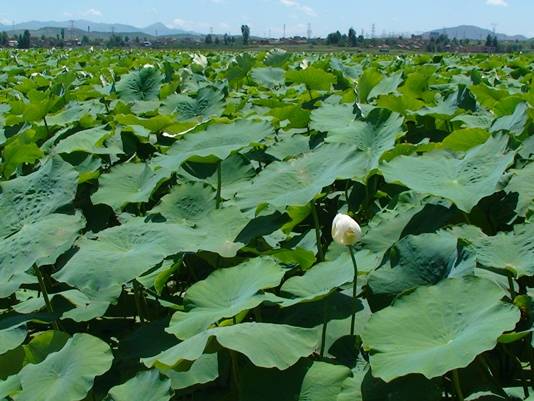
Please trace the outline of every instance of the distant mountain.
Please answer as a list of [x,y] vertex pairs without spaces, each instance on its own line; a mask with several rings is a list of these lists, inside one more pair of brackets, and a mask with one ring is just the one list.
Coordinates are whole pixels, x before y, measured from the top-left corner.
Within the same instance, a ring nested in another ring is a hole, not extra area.
[[[461,26],[438,29],[424,33],[423,36],[427,38],[434,34],[446,34],[449,38],[479,40],[485,40],[488,35],[493,35],[493,31],[475,26],[469,25],[461,25]],[[500,40],[506,40],[508,41],[519,40],[521,41],[529,39],[522,35],[512,35],[512,36],[501,33],[496,33],[497,38]]]
[[142,28],[129,25],[114,23],[98,23],[87,20],[74,20],[71,25],[71,21],[30,21],[12,25],[4,25],[0,24],[0,31],[16,31],[25,30],[36,31],[45,28],[59,28],[70,29],[71,27],[83,31],[99,32],[132,33],[144,33],[150,35],[170,36],[172,35],[193,34],[195,33],[179,29],[170,28],[161,23],[156,23],[146,27]]

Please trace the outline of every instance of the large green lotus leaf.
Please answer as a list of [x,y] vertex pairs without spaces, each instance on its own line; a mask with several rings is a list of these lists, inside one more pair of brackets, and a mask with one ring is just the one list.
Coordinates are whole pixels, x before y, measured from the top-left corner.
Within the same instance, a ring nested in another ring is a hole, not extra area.
[[193,98],[183,94],[175,94],[168,97],[161,110],[167,113],[177,113],[178,119],[187,120],[197,118],[202,120],[206,120],[212,117],[221,115],[224,108],[223,98],[224,98],[223,94],[211,88],[206,87],[199,90],[195,98]]
[[78,122],[87,117],[96,117],[97,113],[105,113],[105,106],[97,101],[87,101],[82,103],[74,102],[70,102],[67,108],[59,113],[47,116],[47,124],[50,126],[59,126],[63,127]]
[[353,106],[349,104],[335,104],[325,103],[318,108],[312,111],[311,118],[310,128],[318,131],[327,133],[330,135],[352,135],[355,131],[364,129],[367,125],[364,121],[356,120],[356,116],[353,111]]
[[156,370],[151,370],[138,373],[137,375],[123,384],[116,386],[109,390],[108,396],[105,399],[105,401],[169,401],[171,397],[171,381],[167,378],[164,379],[160,378],[160,373]]
[[473,244],[478,262],[486,267],[506,270],[511,272],[520,277],[534,275],[534,224],[525,224],[523,225],[516,225],[513,232],[507,233],[502,232],[492,237],[486,236],[482,236],[472,242]]
[[184,389],[201,384],[209,383],[215,380],[219,377],[219,365],[218,356],[215,352],[214,354],[204,354],[192,363],[191,367],[186,371],[180,371],[173,369],[160,367],[159,370],[171,380],[171,387],[175,390],[179,390]]
[[497,343],[498,338],[503,332],[513,329],[520,318],[520,312],[515,306],[500,301],[506,292],[491,281],[474,277],[446,279],[434,287],[422,287],[410,294],[400,298],[392,305],[372,315],[362,334],[364,345],[370,352],[370,361],[374,377],[381,378],[387,382],[412,373],[419,373],[428,378],[438,377],[452,370],[468,366],[481,353],[493,348]]
[[273,162],[268,166],[248,185],[244,185],[242,190],[238,192],[236,203],[243,208],[254,208],[261,204],[268,203],[276,207],[284,207],[294,205],[305,205],[315,197],[325,187],[331,184],[338,179],[356,178],[361,179],[367,174],[365,154],[351,146],[335,144],[324,144],[313,151],[304,154],[297,158],[282,162]]
[[[457,251],[457,238],[445,232],[434,234],[423,234],[416,236],[408,236],[404,238],[395,245],[394,257],[390,258],[390,266],[384,266],[369,275],[368,284],[374,294],[381,294],[396,295],[408,290],[427,285],[433,285],[450,276],[457,274],[465,274],[465,271],[459,272],[455,271],[456,265],[461,261]],[[472,273],[475,267],[473,262],[467,273]]]
[[259,84],[270,89],[274,88],[279,87],[284,84],[285,78],[285,71],[280,68],[267,67],[265,68],[256,68],[251,71],[251,75],[254,80]]
[[79,249],[60,271],[54,274],[55,278],[81,290],[92,300],[102,300],[113,299],[121,293],[122,285],[146,272],[170,256],[183,252],[196,252],[200,250],[215,252],[224,257],[233,257],[242,245],[233,241],[250,220],[234,208],[217,210],[200,222],[195,230],[182,224],[164,223],[146,223],[140,218],[131,219],[128,223],[99,232],[96,238],[84,238],[78,242]]
[[443,149],[450,150],[454,152],[465,152],[477,146],[484,144],[490,138],[490,133],[484,129],[476,128],[465,128],[463,129],[455,130],[443,140],[440,147]]
[[516,209],[516,213],[520,216],[524,217],[533,207],[534,195],[534,163],[530,163],[522,169],[516,170],[512,170],[512,177],[505,189],[508,192],[513,192],[518,194],[518,201]]
[[37,139],[32,135],[20,134],[9,139],[2,152],[2,164],[0,164],[0,170],[5,178],[9,178],[17,169],[17,168],[26,164],[33,164],[43,156],[43,152],[34,141]]
[[13,327],[6,329],[0,331],[0,355],[5,353],[16,348],[24,342],[26,338],[27,334],[26,327],[22,326]]
[[119,295],[123,284],[139,276],[161,262],[165,258],[183,251],[196,251],[201,235],[186,227],[173,224],[164,224],[146,223],[141,219],[134,219],[126,224],[101,231],[96,239],[83,238],[78,244],[79,250],[60,271],[54,274],[54,278],[79,289],[93,299],[102,299],[113,298]]
[[38,222],[24,225],[21,230],[9,237],[0,240],[0,297],[7,297],[15,291],[24,283],[35,283],[37,279],[27,273],[34,265],[39,266],[54,264],[58,257],[71,248],[71,247],[86,223],[81,214],[73,215],[54,214],[41,218]]
[[[182,339],[186,339],[207,329],[222,318],[231,318],[243,311],[253,309],[265,301],[277,298],[269,294],[265,294],[261,291],[278,286],[286,272],[271,258],[254,258],[235,267],[217,270],[206,279],[195,284],[188,289],[184,299],[186,312],[179,311],[174,314],[167,331]],[[212,294],[217,294],[216,298]]]
[[[256,172],[250,161],[243,155],[235,153],[231,155],[221,163],[222,172],[221,173],[221,195],[223,199],[232,199],[238,191],[256,175]],[[216,173],[206,180],[213,188],[217,187],[218,178]]]
[[70,337],[67,333],[54,330],[48,330],[35,335],[28,344],[23,346],[25,355],[25,360],[27,363],[38,364],[44,361],[48,355],[60,351],[67,343]]
[[286,80],[290,82],[300,84],[304,84],[308,89],[313,90],[317,90],[326,91],[330,90],[332,85],[336,82],[336,78],[334,75],[327,72],[321,69],[314,67],[309,67],[304,70],[290,70],[286,72]]
[[396,90],[403,81],[402,75],[404,74],[400,71],[384,78],[375,86],[372,89],[369,93],[367,97],[368,100],[384,95],[390,94],[396,92]]
[[359,101],[362,103],[366,103],[369,95],[373,88],[377,86],[384,78],[380,72],[373,68],[367,68],[363,73],[360,78],[358,83],[358,87]]
[[348,255],[348,249],[346,254],[339,257],[336,260],[319,263],[306,272],[303,276],[295,276],[285,281],[281,288],[282,295],[293,297],[282,303],[283,306],[291,306],[298,303],[305,302],[312,302],[327,295],[334,290],[347,283],[352,282],[354,275],[352,263]]
[[393,183],[400,183],[418,192],[444,197],[453,201],[460,210],[468,212],[483,198],[492,194],[497,191],[499,182],[504,172],[514,159],[514,152],[506,152],[507,138],[501,137],[491,138],[484,144],[468,151],[462,159],[439,153],[431,153],[420,156],[401,156],[381,166],[382,171],[386,180]]
[[114,144],[106,145],[106,140],[115,133],[111,131],[105,130],[105,126],[99,126],[86,130],[80,131],[62,140],[53,148],[53,152],[59,154],[63,153],[68,154],[75,152],[81,152],[99,155],[111,155],[124,153],[123,150]]
[[55,401],[59,400],[70,401],[77,401],[83,399],[92,387],[95,377],[101,375],[110,369],[113,358],[110,348],[104,341],[87,334],[75,334],[60,351],[50,354],[42,363],[26,365],[19,374],[22,390],[17,396],[18,401]]
[[432,102],[434,98],[435,93],[428,90],[430,81],[436,70],[436,66],[428,65],[419,68],[408,75],[403,85],[399,89],[400,92],[407,97],[423,100],[427,102]]
[[142,68],[141,70],[135,71],[121,77],[120,81],[116,85],[116,89],[121,99],[129,102],[153,100],[158,98],[163,78],[162,74],[156,68]]
[[357,146],[356,147],[366,153],[368,160],[367,169],[371,170],[378,167],[380,159],[384,152],[394,148],[396,140],[402,133],[403,117],[397,113],[392,113],[383,109],[373,109],[362,125],[359,121],[349,125],[350,130],[344,130],[336,132],[330,132],[326,138],[326,142],[331,143],[338,143]]
[[195,231],[202,239],[198,246],[199,249],[217,253],[223,257],[234,257],[239,249],[244,245],[238,239],[239,234],[250,223],[250,218],[241,212],[238,208],[229,206],[204,214],[202,219],[200,219],[196,222]]
[[528,124],[529,117],[528,112],[529,108],[527,103],[521,103],[517,105],[513,114],[508,116],[504,116],[496,120],[491,127],[491,132],[507,131],[514,135],[521,135],[525,130]]
[[234,61],[228,68],[226,72],[226,78],[231,82],[237,82],[243,80],[254,66],[256,62],[256,60],[254,56],[248,53],[241,53],[236,56]]
[[273,133],[273,129],[268,122],[256,122],[248,120],[240,120],[229,124],[221,124],[209,126],[206,130],[199,132],[186,134],[183,140],[177,141],[166,154],[155,159],[156,164],[170,169],[177,170],[182,163],[190,159],[194,161],[204,161],[213,162],[226,159],[232,153],[253,144],[261,142],[264,138]]
[[47,162],[37,171],[29,175],[0,183],[1,192],[0,197],[0,238],[6,237],[21,229],[24,225],[33,223],[54,212],[61,207],[70,203],[76,195],[78,174],[71,165],[59,159],[52,159]]
[[168,170],[163,168],[155,171],[147,164],[139,163],[124,163],[112,168],[110,173],[101,175],[99,179],[99,188],[91,197],[93,204],[106,204],[112,207],[113,209],[118,210],[130,203],[141,203],[148,202],[152,193],[170,177],[172,173]]
[[292,54],[282,49],[273,49],[267,53],[264,60],[264,64],[268,66],[275,67],[280,67],[288,61]]
[[151,213],[160,213],[168,222],[193,224],[202,219],[216,209],[215,198],[215,192],[211,187],[199,182],[185,182],[172,188],[171,192],[162,198],[160,204],[152,209]]
[[[346,366],[329,364],[324,362],[314,362],[304,361],[284,371],[273,369],[262,369],[246,366],[240,370],[239,399],[245,401],[335,401],[342,388],[343,383],[351,372]],[[274,387],[272,383],[278,383]]]
[[295,364],[299,359],[311,355],[317,347],[317,330],[277,324],[261,323],[243,323],[236,325],[211,329],[190,338],[152,358],[146,358],[141,361],[150,368],[156,364],[172,367],[182,360],[195,361],[202,355],[210,339],[215,338],[222,347],[244,354],[255,366],[266,368],[276,368],[282,370],[286,369]]
[[346,64],[336,57],[332,57],[330,62],[330,66],[333,70],[341,72],[345,78],[349,79],[356,80],[362,75],[363,71],[361,63],[355,65],[351,63],[350,64]]

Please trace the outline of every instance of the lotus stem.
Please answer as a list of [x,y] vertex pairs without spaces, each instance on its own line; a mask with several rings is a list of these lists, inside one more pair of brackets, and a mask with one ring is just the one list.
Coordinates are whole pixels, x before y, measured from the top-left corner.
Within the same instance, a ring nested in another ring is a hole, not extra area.
[[219,209],[222,201],[221,199],[222,183],[222,163],[223,162],[219,161],[217,167],[217,183],[216,204],[216,209]]
[[50,133],[46,118],[47,117],[43,117],[43,120],[47,133],[48,136]]
[[516,295],[513,278],[510,272],[507,275],[509,287],[511,297],[512,301],[515,299]]
[[348,246],[352,261],[354,270],[353,287],[352,295],[353,307],[351,321],[350,336],[353,337],[355,333],[355,325],[356,309],[357,289],[358,269],[356,260],[352,246]]
[[236,395],[238,393],[239,389],[239,383],[238,366],[237,355],[236,351],[230,350],[230,354],[232,369],[232,375],[231,373],[232,379],[232,383],[235,388]]
[[141,323],[144,323],[145,321],[142,304],[141,305],[142,289],[139,284],[136,280],[133,281],[134,293],[134,299],[138,315]]
[[316,238],[319,262],[323,262],[324,260],[324,254],[321,241],[321,229],[318,216],[316,207],[315,202],[312,202],[312,215],[314,223],[315,229]]
[[326,297],[324,301],[323,318],[323,322],[321,340],[320,358],[322,359],[324,357],[326,342],[326,338],[328,322],[328,301]]
[[456,368],[452,373],[453,381],[453,383],[458,400],[459,401],[464,401],[464,397],[461,389],[458,371]]
[[[54,312],[48,293],[42,272],[40,270],[37,265],[34,265],[33,267],[39,283],[40,289],[43,295],[44,300],[47,308],[50,313],[53,314]],[[54,320],[53,325],[54,329],[58,330],[59,331],[60,330],[57,321]]]

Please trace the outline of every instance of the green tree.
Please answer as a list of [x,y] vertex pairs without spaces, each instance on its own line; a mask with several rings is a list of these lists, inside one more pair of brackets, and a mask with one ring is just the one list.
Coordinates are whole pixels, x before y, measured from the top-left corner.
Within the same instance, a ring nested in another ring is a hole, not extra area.
[[241,28],[243,43],[244,45],[248,45],[250,36],[250,29],[248,25],[242,25]]
[[228,34],[226,33],[225,32],[223,39],[224,45],[228,45],[230,43],[230,39]]
[[19,37],[18,42],[18,48],[21,49],[29,49],[31,46],[31,35],[29,31],[30,30],[25,30],[23,34]]
[[351,27],[349,30],[348,37],[349,45],[352,47],[356,47],[357,43],[357,38],[356,31]]
[[86,46],[90,44],[90,40],[88,36],[86,35],[85,34],[82,38],[82,42],[81,40],[82,46]]
[[334,32],[336,33],[330,33],[327,37],[327,41],[326,39],[327,44],[331,45],[333,44],[337,45],[338,43],[339,45],[342,40],[342,34],[338,31]]
[[9,38],[8,34],[4,31],[3,31],[0,36],[0,45],[5,46],[7,46],[9,42]]
[[60,32],[61,38],[61,40],[65,40],[65,30],[63,27]]
[[211,34],[207,34],[209,35],[206,35],[205,39],[205,43],[208,44],[212,44],[213,42],[213,36]]

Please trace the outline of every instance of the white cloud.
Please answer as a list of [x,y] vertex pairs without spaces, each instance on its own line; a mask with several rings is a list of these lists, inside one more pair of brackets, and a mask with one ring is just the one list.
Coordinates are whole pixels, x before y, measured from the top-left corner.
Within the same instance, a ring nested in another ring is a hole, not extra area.
[[187,30],[200,30],[205,31],[211,27],[209,23],[187,20],[179,18],[175,18],[171,23],[167,24],[170,28],[177,28]]
[[507,0],[486,0],[486,4],[488,5],[495,6],[501,6],[505,7],[509,5],[508,4]]
[[287,7],[291,7],[296,9],[304,13],[309,16],[314,17],[318,16],[317,15],[316,11],[312,8],[306,5],[301,3],[297,0],[279,0],[280,2],[281,3]]
[[14,22],[13,21],[3,17],[0,17],[0,24],[5,25],[10,25]]
[[101,11],[97,9],[91,8],[83,13],[85,16],[98,17],[102,16],[102,12]]

